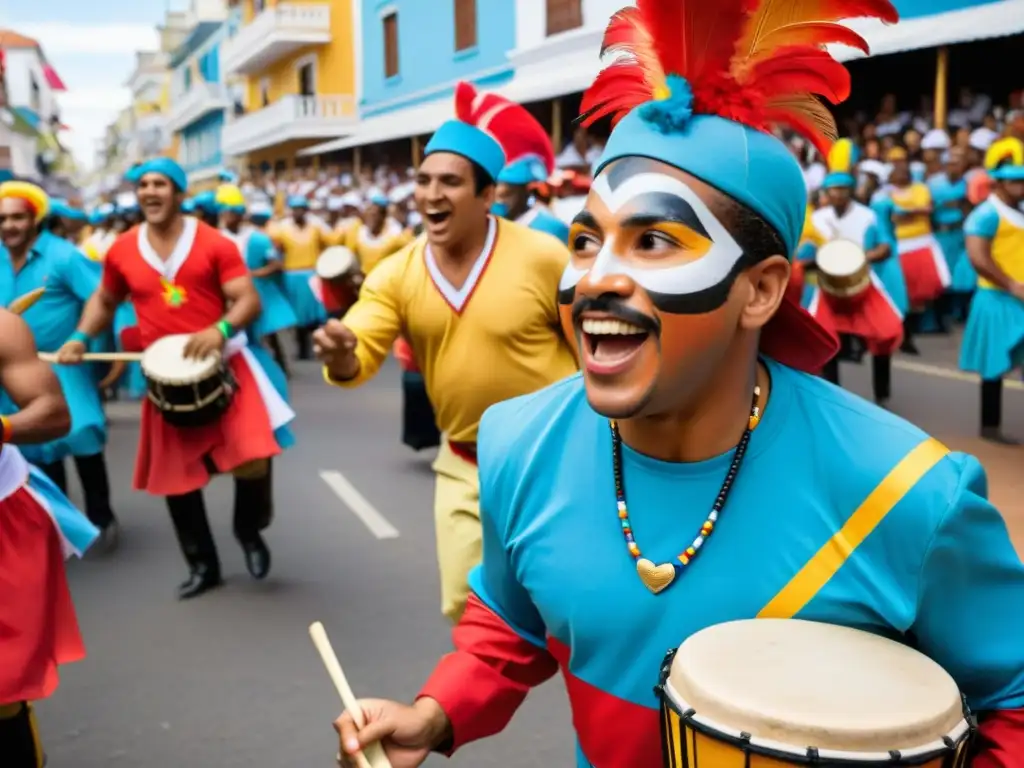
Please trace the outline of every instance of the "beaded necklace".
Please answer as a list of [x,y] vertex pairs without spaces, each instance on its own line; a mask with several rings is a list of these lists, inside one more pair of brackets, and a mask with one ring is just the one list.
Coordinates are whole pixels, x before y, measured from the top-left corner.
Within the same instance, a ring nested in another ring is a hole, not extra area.
[[754,386],[753,401],[747,426],[737,446],[727,474],[710,512],[691,545],[676,557],[676,561],[659,564],[642,557],[641,552],[634,539],[627,508],[623,478],[622,455],[622,443],[617,421],[611,420],[613,466],[618,515],[629,552],[636,562],[637,573],[642,582],[656,595],[671,585],[687,566],[694,560],[713,530],[730,492],[747,449],[752,432],[757,426],[761,418],[758,403],[760,395],[760,386]]

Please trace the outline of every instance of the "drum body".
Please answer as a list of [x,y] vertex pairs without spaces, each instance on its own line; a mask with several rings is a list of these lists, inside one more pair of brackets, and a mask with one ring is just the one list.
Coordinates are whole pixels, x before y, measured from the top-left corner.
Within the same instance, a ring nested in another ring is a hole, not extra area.
[[863,249],[853,241],[838,239],[824,244],[818,249],[815,260],[818,273],[818,285],[832,300],[833,305],[841,308],[845,306],[855,307],[863,297],[870,285],[871,276],[870,265]]
[[166,421],[173,426],[185,428],[206,426],[218,420],[230,404],[236,384],[223,360],[214,355],[199,361],[185,358],[184,350],[189,334],[166,336],[156,341],[145,350],[141,364],[147,387],[147,396]]
[[879,768],[896,765],[929,768],[966,768],[973,731],[967,707],[950,677],[930,659],[898,643],[856,630],[804,621],[763,619],[715,625],[691,637],[663,662],[659,687],[664,763],[667,768],[777,768],[808,765],[853,768]]
[[361,275],[358,268],[358,261],[351,250],[342,246],[334,246],[325,250],[317,260],[316,271],[323,288],[323,299],[325,306],[332,317],[341,317],[358,297],[361,282]]

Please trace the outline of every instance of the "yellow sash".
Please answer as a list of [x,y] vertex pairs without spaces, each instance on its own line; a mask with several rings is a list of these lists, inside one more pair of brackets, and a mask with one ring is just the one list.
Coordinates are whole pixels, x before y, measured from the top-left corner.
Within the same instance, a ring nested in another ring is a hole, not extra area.
[[949,453],[949,449],[933,438],[928,438],[908,453],[875,488],[842,526],[759,613],[757,618],[793,618],[807,605],[839,570],[856,549],[927,472]]

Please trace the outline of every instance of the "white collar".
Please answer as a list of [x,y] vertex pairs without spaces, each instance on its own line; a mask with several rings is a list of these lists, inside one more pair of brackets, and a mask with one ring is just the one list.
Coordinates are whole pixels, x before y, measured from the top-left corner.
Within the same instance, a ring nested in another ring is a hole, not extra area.
[[1018,229],[1024,229],[1024,212],[1014,208],[1003,201],[993,192],[988,199],[996,209],[1000,216],[1002,218]]
[[425,247],[424,256],[427,269],[436,287],[455,311],[461,313],[473,292],[494,249],[498,226],[495,217],[490,216],[488,231],[482,250],[476,259],[462,287],[457,289],[446,279],[438,267],[429,245]]
[[148,224],[144,223],[140,225],[137,237],[137,245],[142,258],[156,271],[167,280],[173,282],[178,272],[184,264],[192,250],[198,228],[198,220],[193,217],[185,217],[184,227],[167,261],[162,260],[148,240]]

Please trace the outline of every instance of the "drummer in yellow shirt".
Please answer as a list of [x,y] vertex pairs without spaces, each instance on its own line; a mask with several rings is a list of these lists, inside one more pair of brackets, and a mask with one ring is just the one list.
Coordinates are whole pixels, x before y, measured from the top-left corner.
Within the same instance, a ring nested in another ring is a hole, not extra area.
[[382,192],[374,191],[369,196],[362,220],[349,230],[346,246],[357,256],[363,275],[369,275],[380,262],[409,243],[409,239],[405,234],[401,226],[387,215],[390,201]]
[[312,292],[310,281],[315,273],[316,260],[326,245],[323,228],[310,220],[308,199],[299,195],[293,195],[287,200],[292,215],[274,226],[272,239],[281,250],[283,271],[282,275],[284,291],[297,317],[296,333],[300,360],[311,359],[310,340],[312,331],[327,318],[322,302]]
[[359,386],[375,374],[400,333],[406,334],[419,365],[444,438],[436,462],[435,520],[444,614],[454,622],[461,616],[468,594],[467,576],[482,557],[478,475],[475,458],[478,422],[484,411],[492,404],[540,389],[577,371],[574,354],[560,333],[556,300],[559,279],[570,258],[566,247],[550,236],[490,215],[497,176],[505,164],[504,152],[496,140],[471,124],[453,120],[440,127],[426,148],[425,158],[417,174],[415,199],[425,221],[425,233],[400,252],[381,262],[364,283],[360,297],[342,321],[331,320],[313,336],[317,352],[324,362],[326,382],[341,387]]

